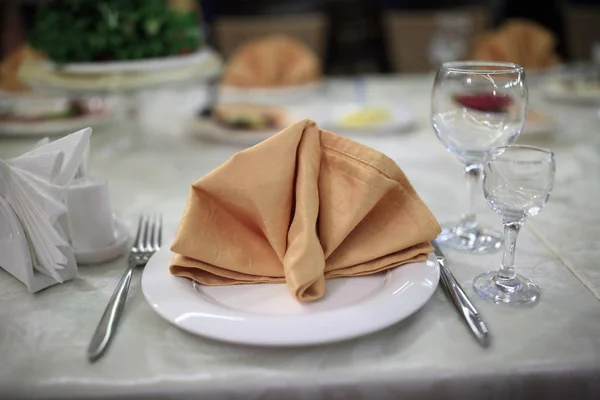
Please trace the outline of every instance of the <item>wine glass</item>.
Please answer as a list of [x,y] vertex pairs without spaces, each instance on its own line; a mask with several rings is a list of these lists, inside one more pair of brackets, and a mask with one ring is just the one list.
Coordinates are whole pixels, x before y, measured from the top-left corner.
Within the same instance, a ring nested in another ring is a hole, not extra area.
[[541,211],[547,202],[553,187],[555,171],[555,163],[554,154],[548,150],[527,146],[509,146],[495,149],[485,164],[483,184],[484,194],[489,205],[501,218],[504,228],[504,253],[499,271],[485,273],[475,277],[473,283],[474,289],[481,297],[500,303],[521,304],[535,302],[539,296],[539,287],[531,280],[515,273],[514,263],[517,237],[520,229],[528,216],[535,216]]
[[474,210],[475,198],[479,188],[483,162],[489,149],[512,144],[521,132],[525,123],[528,94],[523,67],[512,63],[468,61],[444,63],[439,69],[436,76],[432,96],[432,124],[437,136],[447,149],[458,157],[463,164],[468,183],[469,197],[468,208],[458,222],[442,225],[442,232],[437,240],[441,245],[457,250],[472,253],[486,253],[498,250],[501,246],[502,238],[500,233],[485,229],[478,224]]

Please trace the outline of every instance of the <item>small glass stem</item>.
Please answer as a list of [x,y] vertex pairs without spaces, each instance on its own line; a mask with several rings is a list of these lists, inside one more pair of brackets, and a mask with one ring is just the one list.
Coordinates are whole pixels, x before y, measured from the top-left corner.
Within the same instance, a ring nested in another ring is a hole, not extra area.
[[469,197],[468,200],[468,207],[465,214],[462,215],[461,225],[464,227],[472,228],[476,226],[475,199],[480,187],[481,174],[482,170],[482,166],[478,164],[473,164],[471,165],[467,165],[464,169],[465,176],[467,181],[467,188]]
[[502,261],[498,275],[501,280],[511,280],[515,278],[515,270],[514,263],[517,237],[522,225],[522,222],[509,222],[504,224],[504,251]]

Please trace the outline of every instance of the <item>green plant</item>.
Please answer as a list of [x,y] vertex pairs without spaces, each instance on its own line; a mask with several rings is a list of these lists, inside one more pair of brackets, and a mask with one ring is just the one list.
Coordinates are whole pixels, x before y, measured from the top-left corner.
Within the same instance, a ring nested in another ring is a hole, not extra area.
[[195,13],[182,13],[169,8],[165,0],[62,0],[50,2],[40,7],[36,16],[36,22],[29,38],[31,45],[44,53],[56,63],[120,60],[130,60],[170,56],[192,52],[200,46],[200,33]]

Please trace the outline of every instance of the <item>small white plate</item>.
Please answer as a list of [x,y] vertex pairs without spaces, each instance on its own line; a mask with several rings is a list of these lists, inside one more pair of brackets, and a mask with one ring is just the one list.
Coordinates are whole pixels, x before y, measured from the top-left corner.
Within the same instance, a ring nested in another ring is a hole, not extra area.
[[566,88],[558,81],[549,81],[544,88],[544,94],[548,99],[561,102],[586,105],[587,104],[600,104],[600,86],[595,87],[591,87],[585,90],[571,90]]
[[[0,121],[0,135],[9,136],[61,136],[86,127],[97,127],[115,122],[119,116],[117,109],[118,104],[108,99],[91,98],[87,100],[87,104],[81,104],[88,109],[88,113],[80,116],[34,121]],[[15,109],[39,110],[39,108],[54,110],[60,110],[67,106],[71,99],[66,96],[35,93],[30,92],[20,93],[13,93],[0,91],[0,107],[5,107],[9,110]],[[86,99],[80,99],[83,103]]]
[[246,147],[255,145],[277,133],[284,128],[277,128],[269,130],[239,130],[229,129],[218,124],[209,118],[203,118],[197,117],[192,120],[189,125],[189,131],[196,136],[224,143],[239,145]]
[[[393,107],[388,105],[372,104],[363,105],[353,104],[339,106],[334,106],[331,111],[331,115],[325,124],[325,128],[338,133],[352,134],[391,135],[408,132],[415,124],[416,122],[415,116],[407,109],[400,107]],[[363,127],[348,127],[340,124],[342,119],[351,113],[367,107],[373,107],[385,109],[391,114],[389,120]]]
[[52,120],[25,122],[0,122],[0,136],[62,136],[86,127],[98,127],[115,122],[118,118],[118,114],[111,109],[101,113],[88,114],[76,117]]
[[[279,132],[294,122],[302,119],[309,118],[314,120],[320,124],[323,119],[324,113],[316,108],[302,107],[286,107],[281,110],[283,116],[281,119],[281,126],[272,129],[258,130],[248,130],[232,129],[222,126],[210,118],[195,117],[189,123],[187,128],[189,132],[196,136],[224,143],[232,144],[247,147],[255,145]],[[258,104],[268,105],[263,102]]]
[[81,265],[86,264],[97,264],[110,261],[124,254],[128,248],[129,234],[127,228],[122,221],[113,215],[114,235],[115,240],[113,244],[107,247],[101,249],[87,250],[75,249],[73,250],[76,262]]
[[345,340],[372,333],[392,325],[408,317],[424,305],[430,298],[438,285],[439,271],[435,257],[432,253],[426,262],[408,264],[376,275],[328,279],[325,297],[313,303],[300,303],[291,296],[285,284],[261,284],[212,287],[194,284],[190,280],[172,276],[169,271],[169,263],[174,254],[167,249],[162,249],[150,259],[144,270],[142,278],[142,289],[146,299],[154,310],[167,321],[188,332],[218,340],[243,344],[267,346],[288,346],[311,345]]
[[209,57],[209,53],[201,50],[190,54],[178,56],[137,60],[81,63],[69,63],[60,66],[48,61],[46,65],[51,68],[64,73],[85,75],[86,74],[104,74],[127,73],[155,72],[167,69],[185,67],[204,62],[207,57]]

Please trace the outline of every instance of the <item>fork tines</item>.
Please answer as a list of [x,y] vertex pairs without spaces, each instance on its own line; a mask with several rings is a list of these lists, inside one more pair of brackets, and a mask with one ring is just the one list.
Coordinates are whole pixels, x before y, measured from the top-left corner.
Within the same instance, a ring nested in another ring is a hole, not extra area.
[[141,214],[138,224],[138,228],[134,245],[132,250],[135,252],[155,252],[160,249],[162,242],[162,216],[159,212],[155,214]]

